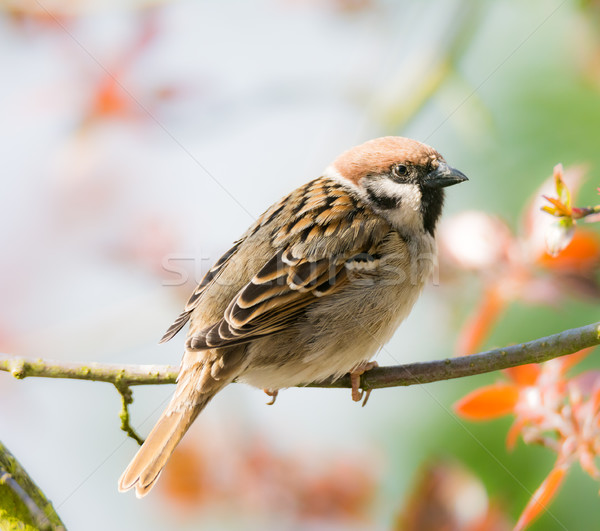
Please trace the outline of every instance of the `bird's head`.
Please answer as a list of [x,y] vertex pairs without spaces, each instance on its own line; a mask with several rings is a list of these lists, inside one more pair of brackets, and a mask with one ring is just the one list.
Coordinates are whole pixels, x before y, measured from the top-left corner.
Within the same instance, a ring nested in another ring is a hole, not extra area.
[[347,183],[354,187],[368,205],[379,214],[384,217],[400,232],[415,231],[426,231],[433,234],[443,206],[444,196],[443,188],[465,181],[467,177],[459,171],[450,167],[436,150],[429,146],[414,140],[402,137],[382,137],[364,143],[341,154],[326,171],[325,175]]

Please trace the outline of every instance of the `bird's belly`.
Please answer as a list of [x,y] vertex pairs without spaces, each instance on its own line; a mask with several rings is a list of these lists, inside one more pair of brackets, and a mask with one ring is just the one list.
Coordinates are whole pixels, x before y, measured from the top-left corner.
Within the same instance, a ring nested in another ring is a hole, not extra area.
[[285,332],[253,341],[248,347],[249,365],[238,379],[260,388],[279,389],[322,380],[332,376],[340,376],[350,371],[362,362],[371,359],[391,337],[396,329],[409,313],[423,286],[423,279],[399,283],[379,281],[371,286],[352,285],[348,288],[321,300],[307,311],[306,317]]

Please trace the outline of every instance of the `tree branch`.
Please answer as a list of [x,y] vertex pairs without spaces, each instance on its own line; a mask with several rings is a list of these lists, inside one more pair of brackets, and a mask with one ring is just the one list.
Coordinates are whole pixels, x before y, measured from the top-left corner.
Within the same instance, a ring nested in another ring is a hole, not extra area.
[[36,529],[42,531],[64,531],[65,527],[52,505],[17,460],[0,441],[0,529]]
[[[532,363],[539,363],[577,352],[582,349],[595,346],[600,344],[600,322],[569,330],[532,341],[470,355],[433,361],[375,368],[363,374],[361,378],[361,388],[365,390],[390,387],[415,385],[476,375]],[[327,387],[342,388],[351,387],[350,376],[346,375],[336,381],[328,380],[315,384],[309,384],[308,387]]]
[[[600,322],[578,328],[567,330],[541,339],[463,357],[376,368],[365,373],[361,378],[361,387],[366,390],[389,387],[414,385],[480,374],[531,363],[538,363],[576,352],[582,349],[600,344]],[[10,372],[15,378],[36,377],[65,378],[108,382],[116,386],[118,390],[138,385],[175,384],[178,371],[176,367],[152,365],[128,365],[89,363],[69,363],[39,359],[32,360],[4,355],[0,355],[0,370]],[[351,388],[349,374],[337,380],[332,379],[317,383],[309,384],[303,387],[342,388]]]
[[0,370],[10,372],[15,378],[20,379],[27,377],[61,378],[98,381],[127,386],[144,385],[171,384],[176,382],[178,368],[172,366],[112,364],[67,362],[39,359],[29,359],[0,354]]

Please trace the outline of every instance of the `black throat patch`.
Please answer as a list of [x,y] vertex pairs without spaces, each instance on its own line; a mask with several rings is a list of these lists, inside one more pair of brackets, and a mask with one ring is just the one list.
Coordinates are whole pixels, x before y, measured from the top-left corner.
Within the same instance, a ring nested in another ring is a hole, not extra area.
[[433,236],[438,219],[439,220],[442,210],[444,202],[444,191],[439,188],[433,188],[422,186],[420,187],[422,196],[421,203],[421,212],[423,219],[423,225],[425,230]]

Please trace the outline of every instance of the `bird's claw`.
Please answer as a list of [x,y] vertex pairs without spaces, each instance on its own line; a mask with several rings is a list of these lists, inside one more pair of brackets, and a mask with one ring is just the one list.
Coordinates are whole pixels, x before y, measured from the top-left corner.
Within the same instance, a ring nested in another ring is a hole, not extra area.
[[265,404],[267,405],[274,405],[278,395],[278,390],[263,389],[265,390],[263,390],[271,399],[270,401]]
[[358,402],[363,400],[362,407],[366,405],[372,389],[364,390],[361,389],[361,376],[366,372],[378,366],[378,363],[374,361],[365,362],[354,368],[350,373],[352,389],[352,400]]

